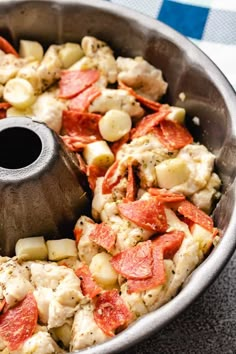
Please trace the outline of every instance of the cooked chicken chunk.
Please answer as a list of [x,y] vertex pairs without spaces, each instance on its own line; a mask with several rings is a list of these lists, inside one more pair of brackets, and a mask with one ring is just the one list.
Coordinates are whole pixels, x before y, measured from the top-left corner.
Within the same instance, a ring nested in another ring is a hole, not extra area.
[[94,99],[94,101],[90,104],[89,109],[90,112],[95,112],[99,113],[104,114],[110,110],[113,109],[121,110],[128,113],[132,118],[138,118],[143,117],[144,111],[140,105],[135,99],[135,98],[126,91],[121,89],[104,89],[101,91],[101,95]]
[[70,351],[73,351],[85,348],[89,346],[101,343],[105,341],[110,338],[110,337],[105,334],[98,326],[95,321],[93,315],[93,308],[92,303],[84,306],[76,312],[72,329],[72,333],[70,347]]
[[128,86],[133,88],[138,94],[154,101],[156,101],[162,97],[166,92],[168,84],[163,80],[162,72],[150,64],[145,60],[141,57],[136,57],[135,59],[129,58],[117,57],[118,79],[124,83]]

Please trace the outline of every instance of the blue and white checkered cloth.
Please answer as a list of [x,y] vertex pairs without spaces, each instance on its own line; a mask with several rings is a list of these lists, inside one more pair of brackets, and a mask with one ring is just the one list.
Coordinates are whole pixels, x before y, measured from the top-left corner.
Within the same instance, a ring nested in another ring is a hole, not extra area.
[[110,0],[111,2],[125,6],[157,19],[165,23],[188,37],[204,51],[216,64],[222,71],[236,90],[236,0]]

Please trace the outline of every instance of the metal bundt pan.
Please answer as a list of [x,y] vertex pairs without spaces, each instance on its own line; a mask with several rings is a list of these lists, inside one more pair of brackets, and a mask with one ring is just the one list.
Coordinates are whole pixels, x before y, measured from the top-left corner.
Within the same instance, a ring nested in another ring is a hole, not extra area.
[[[194,136],[207,146],[216,156],[216,168],[223,182],[222,190],[223,195],[214,213],[214,219],[217,226],[222,232],[223,237],[219,245],[197,269],[191,275],[178,295],[168,303],[157,310],[141,318],[124,331],[106,343],[80,351],[80,354],[105,354],[118,353],[155,332],[159,330],[178,315],[204,291],[219,274],[226,264],[235,249],[236,243],[235,175],[236,169],[236,124],[235,119],[236,105],[235,94],[232,88],[220,71],[203,53],[185,38],[164,24],[127,9],[98,0],[64,1],[4,1],[0,2],[0,34],[10,39],[17,48],[19,38],[39,40],[46,46],[51,43],[62,43],[66,41],[80,41],[84,35],[93,35],[107,42],[115,49],[116,53],[125,56],[134,56],[141,55],[151,63],[162,70],[169,85],[167,98],[171,104],[185,107],[190,117],[197,116],[200,120],[200,126],[194,127],[189,118],[188,125]],[[180,92],[185,92],[186,98],[184,102],[179,100]]]

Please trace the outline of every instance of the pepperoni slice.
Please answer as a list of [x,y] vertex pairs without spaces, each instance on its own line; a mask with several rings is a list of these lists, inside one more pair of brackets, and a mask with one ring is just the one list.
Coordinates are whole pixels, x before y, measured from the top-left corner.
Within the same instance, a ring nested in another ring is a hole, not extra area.
[[152,275],[150,278],[139,280],[128,280],[127,283],[128,289],[128,293],[139,292],[155,288],[160,285],[164,284],[166,280],[166,276],[164,264],[164,259],[173,258],[174,254],[177,252],[181,245],[185,235],[184,232],[175,230],[175,231],[158,236],[152,243],[152,254],[153,260]]
[[0,49],[6,53],[7,54],[12,54],[16,56],[17,57],[19,57],[19,54],[17,52],[13,47],[6,39],[1,36],[0,37]]
[[98,177],[100,177],[104,176],[107,170],[101,167],[93,165],[88,165],[87,168],[87,174],[86,172],[88,179],[89,185],[91,190],[94,191],[94,190],[96,186],[96,182]]
[[79,228],[75,228],[74,231],[73,231],[76,243],[77,244],[78,244],[82,235],[83,231],[83,230]]
[[153,127],[157,126],[161,121],[165,119],[168,113],[168,111],[166,110],[161,110],[152,114],[148,115],[141,120],[134,129],[132,129],[131,137],[132,139],[140,137],[145,135],[152,131]]
[[126,291],[130,294],[135,292],[139,292],[152,289],[156,287],[165,283],[166,279],[163,257],[163,250],[159,247],[153,247],[152,249],[153,261],[152,275],[150,278],[137,280],[130,280],[132,279],[127,280],[127,284],[128,290]]
[[122,138],[115,142],[110,145],[110,147],[114,155],[116,155],[118,151],[119,151],[122,146],[130,140],[130,132],[129,132],[122,137]]
[[153,188],[149,188],[148,191],[151,195],[156,197],[159,201],[164,202],[177,202],[185,200],[185,196],[184,195],[180,193],[176,193],[169,191],[165,189]]
[[65,135],[67,135],[81,139],[81,142],[91,141],[102,140],[99,130],[98,123],[102,115],[91,113],[80,112],[76,110],[63,110],[63,128]]
[[13,351],[18,349],[21,344],[29,338],[31,337],[35,330],[37,325],[38,312],[36,300],[31,292],[25,298],[14,307],[7,310],[4,314],[0,315],[0,335],[2,339],[6,342],[9,349]]
[[154,231],[160,233],[166,232],[167,226],[167,222],[163,204],[158,201],[155,197],[153,197],[147,200],[138,200],[133,202],[121,203],[118,205],[118,209],[121,215],[133,222],[140,227],[150,231]]
[[130,163],[128,166],[128,172],[127,185],[127,189],[126,194],[125,201],[135,201],[138,190],[138,187],[136,181],[136,177],[134,172],[134,168]]
[[101,292],[102,290],[97,284],[94,280],[88,266],[85,264],[75,270],[75,274],[80,278],[81,282],[81,289],[84,296],[88,295],[91,299],[93,298]]
[[175,122],[168,120],[162,120],[160,123],[160,130],[157,129],[156,132],[162,144],[168,148],[170,150],[180,149],[181,148],[193,142],[193,138],[187,129],[183,126]]
[[206,214],[206,213],[199,209],[193,204],[186,200],[181,202],[180,203],[177,209],[178,212],[185,217],[198,224],[204,228],[211,232],[213,232],[213,221],[211,217]]
[[63,71],[61,75],[61,79],[59,85],[59,97],[62,98],[71,98],[79,94],[98,80],[100,75],[98,70],[90,69],[92,70],[83,70],[67,71]]
[[119,81],[119,88],[127,91],[133,96],[143,105],[148,108],[149,108],[154,111],[159,111],[159,110],[162,105],[158,102],[156,102],[152,100],[146,98],[138,94],[130,87],[123,83],[124,82]]
[[121,177],[118,173],[116,174],[117,169],[119,164],[119,161],[117,160],[110,166],[105,175],[104,180],[102,186],[102,192],[103,194],[107,194],[111,193],[113,188],[118,184],[121,178]]
[[89,137],[79,136],[81,137],[73,137],[66,135],[60,137],[62,139],[64,143],[71,152],[78,152],[83,150],[87,144],[91,143],[96,141],[97,140]]
[[140,243],[133,247],[127,249],[117,254],[111,259],[111,263],[115,270],[123,276],[128,279],[144,279],[148,278],[152,276],[152,241],[146,241]]
[[70,100],[69,105],[69,109],[74,109],[78,110],[82,112],[86,111],[93,100],[101,94],[101,90],[98,88],[94,86],[90,86],[92,87],[89,87]]
[[153,243],[154,247],[160,247],[163,251],[163,257],[166,259],[172,259],[173,257],[180,247],[185,236],[185,233],[182,231],[174,230],[174,231],[158,236],[157,238],[153,240]]
[[118,290],[114,289],[115,290],[106,291],[103,293],[99,294],[95,302],[94,319],[97,324],[102,331],[109,336],[114,336],[114,331],[118,328],[124,325],[127,325],[132,318],[132,314],[126,305],[124,301],[119,295]]
[[100,224],[96,224],[95,228],[93,230],[89,235],[90,240],[91,240],[102,247],[108,251],[110,251],[113,247],[115,244],[116,239],[116,235],[109,225],[105,224],[106,223],[102,223]]

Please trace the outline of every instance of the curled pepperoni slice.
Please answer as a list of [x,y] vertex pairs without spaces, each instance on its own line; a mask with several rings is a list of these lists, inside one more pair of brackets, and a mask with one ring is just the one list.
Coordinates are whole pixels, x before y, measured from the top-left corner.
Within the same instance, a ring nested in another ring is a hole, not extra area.
[[153,243],[154,247],[160,247],[163,251],[163,257],[166,259],[172,259],[173,257],[180,247],[185,236],[185,233],[181,231],[175,230],[174,231],[158,236],[157,238],[153,240]]
[[89,235],[90,240],[91,240],[102,247],[108,251],[110,251],[115,244],[116,239],[116,235],[109,225],[105,224],[106,223],[102,223],[100,224],[96,224],[95,228],[93,230]]
[[98,177],[100,177],[104,176],[107,170],[101,167],[93,165],[88,165],[87,168],[87,173],[86,173],[88,178],[89,186],[93,192],[96,186],[96,182]]
[[0,49],[3,51],[7,54],[12,54],[16,56],[17,57],[19,57],[19,55],[13,47],[6,39],[1,36],[0,37]]
[[151,195],[156,197],[159,201],[164,202],[177,202],[185,200],[185,196],[184,195],[180,193],[176,193],[169,191],[165,189],[153,188],[149,188],[148,191]]
[[152,243],[152,252],[153,260],[152,275],[150,278],[138,280],[128,280],[127,283],[128,289],[128,293],[139,292],[155,288],[156,287],[165,283],[166,279],[166,276],[164,264],[164,258],[173,258],[174,255],[178,250],[181,245],[184,238],[184,232],[175,230],[175,231],[158,236]]
[[81,282],[81,289],[84,296],[88,295],[91,299],[93,298],[101,292],[102,290],[96,283],[93,278],[88,266],[85,264],[79,268],[75,270],[75,274],[80,278]]
[[206,213],[199,209],[193,204],[187,200],[180,202],[180,203],[177,209],[177,210],[180,214],[206,229],[211,232],[213,232],[213,221],[211,217],[206,214]]
[[74,135],[73,137],[66,135],[61,136],[61,138],[69,150],[73,152],[77,152],[82,151],[87,144],[94,142],[97,140],[95,137],[81,136],[75,137]]
[[114,331],[118,328],[124,325],[127,325],[130,320],[132,319],[132,315],[130,311],[127,307],[123,299],[119,295],[118,291],[115,288],[114,290],[106,291],[103,293],[99,294],[95,302],[94,319],[97,324],[102,331],[109,336],[114,336]]
[[63,128],[65,135],[67,135],[78,138],[90,141],[101,140],[101,136],[99,132],[98,123],[102,115],[91,113],[80,112],[76,110],[63,110]]
[[193,138],[187,129],[183,126],[175,122],[168,120],[164,120],[160,122],[160,129],[157,129],[156,132],[162,144],[168,148],[170,150],[180,149],[181,148],[193,142]]
[[145,135],[152,131],[153,127],[157,126],[161,121],[165,119],[168,113],[168,111],[166,110],[161,110],[152,114],[148,115],[142,119],[132,131],[131,137],[132,139],[140,137]]
[[144,106],[154,111],[159,111],[159,110],[162,105],[158,102],[153,101],[142,96],[138,94],[130,87],[124,84],[123,82],[119,81],[119,88],[127,91],[133,96]]
[[78,244],[82,235],[83,231],[83,230],[79,228],[75,228],[74,231],[73,231],[76,242],[76,244]]
[[112,192],[113,187],[115,187],[119,182],[121,178],[121,177],[118,172],[117,174],[117,170],[119,163],[119,161],[117,160],[110,166],[105,175],[104,180],[102,186],[102,193],[104,194],[108,194]]
[[74,109],[78,110],[82,112],[86,111],[93,100],[101,94],[101,93],[100,89],[94,86],[90,86],[92,87],[89,87],[70,100],[69,105],[69,109]]
[[35,330],[37,325],[38,312],[36,300],[31,292],[25,298],[14,307],[7,310],[4,314],[0,315],[0,335],[2,339],[6,342],[9,349],[13,351],[18,349],[21,344],[29,338],[31,337]]
[[127,249],[117,254],[111,259],[111,263],[115,270],[123,276],[128,279],[144,279],[152,276],[152,241],[146,241],[142,242],[135,246]]
[[130,294],[134,292],[139,292],[152,289],[156,287],[165,283],[166,279],[163,257],[163,252],[161,248],[159,247],[153,247],[152,252],[153,257],[153,261],[152,276],[146,279],[135,280],[131,279],[127,280],[127,284],[128,290],[126,291]]
[[147,200],[138,200],[133,202],[121,203],[118,205],[118,209],[121,215],[137,225],[147,230],[156,232],[161,233],[165,232],[167,228],[167,222],[163,204],[158,201],[155,197],[153,197]]
[[128,166],[128,172],[127,185],[127,189],[126,194],[125,201],[133,201],[137,198],[136,197],[138,191],[138,187],[136,181],[136,177],[134,172],[134,168],[130,163]]
[[67,71],[63,71],[61,77],[61,79],[59,85],[59,97],[62,98],[71,98],[79,94],[98,80],[100,75],[98,70],[90,69],[92,70],[83,70]]

